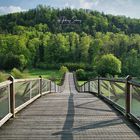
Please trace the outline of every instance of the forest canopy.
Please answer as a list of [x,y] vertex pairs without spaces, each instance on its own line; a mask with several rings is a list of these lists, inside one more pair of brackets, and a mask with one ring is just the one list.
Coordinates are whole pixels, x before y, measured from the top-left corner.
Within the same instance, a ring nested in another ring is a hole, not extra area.
[[[56,9],[40,5],[36,8],[26,12],[16,13],[0,16],[0,69],[4,69],[8,70],[14,68],[14,67],[18,68],[23,69],[27,67],[31,67],[48,68],[46,69],[60,67],[60,65],[70,65],[74,67],[86,69],[94,70],[98,72],[98,64],[102,56],[108,54],[113,54],[116,58],[120,60],[122,65],[122,71],[121,75],[125,75],[130,74],[137,77],[140,73],[139,69],[140,65],[140,19],[133,19],[122,16],[105,15],[104,13],[100,13],[95,11],[80,9],[79,10],[75,9],[65,8],[67,9]],[[63,23],[59,21],[64,19],[67,20],[75,21],[74,24],[71,22],[63,24]]]

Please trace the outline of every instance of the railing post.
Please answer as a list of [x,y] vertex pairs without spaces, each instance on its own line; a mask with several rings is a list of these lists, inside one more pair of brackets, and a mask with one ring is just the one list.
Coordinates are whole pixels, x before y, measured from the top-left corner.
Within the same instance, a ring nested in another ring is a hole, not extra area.
[[100,77],[98,75],[98,97],[100,94]]
[[133,79],[132,78],[129,74],[126,78],[126,87],[125,100],[126,107],[125,108],[125,113],[126,117],[129,117],[129,115],[131,107],[131,97],[130,93],[131,95],[130,90],[130,85],[129,80]]
[[84,93],[85,91],[85,82],[84,84]]
[[31,80],[29,84],[31,85],[29,85],[30,89],[30,100],[32,97],[32,82]]
[[14,119],[15,115],[15,89],[14,78],[15,77],[11,76],[7,79],[9,80],[13,83],[10,84],[10,112],[14,115],[12,116]]
[[50,81],[50,94],[51,92],[51,79]]
[[90,79],[88,82],[88,90],[90,93]]
[[55,84],[55,93],[56,91],[56,82]]
[[58,87],[58,91],[60,94],[61,90],[61,87],[59,85]]
[[40,85],[40,89],[39,90],[41,96],[42,94],[42,76],[39,76],[40,80],[39,79],[40,83],[39,81]]

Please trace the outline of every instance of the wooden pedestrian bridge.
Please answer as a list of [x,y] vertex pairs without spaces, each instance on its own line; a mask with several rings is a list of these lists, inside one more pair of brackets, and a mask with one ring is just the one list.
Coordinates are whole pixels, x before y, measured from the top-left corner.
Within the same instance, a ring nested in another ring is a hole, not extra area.
[[15,79],[11,76],[7,81],[0,84],[0,140],[94,140],[140,140],[140,86],[138,83],[134,83],[129,76],[125,79],[107,79],[99,77],[86,82],[83,85],[79,86],[77,82],[75,74],[70,73],[66,73],[63,82],[62,86],[59,86],[53,82],[49,80],[41,78],[33,79]]

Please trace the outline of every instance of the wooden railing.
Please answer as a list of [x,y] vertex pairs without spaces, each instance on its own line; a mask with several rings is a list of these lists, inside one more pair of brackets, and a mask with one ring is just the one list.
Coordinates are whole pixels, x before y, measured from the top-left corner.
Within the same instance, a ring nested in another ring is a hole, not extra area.
[[93,93],[99,97],[103,99],[116,108],[130,120],[131,120],[140,126],[140,84],[133,81],[131,77],[129,76],[128,76],[124,79],[114,79],[102,78],[100,77],[90,80],[79,86],[77,80],[76,76],[74,73],[74,77],[76,88],[79,92],[88,92]]
[[42,78],[41,75],[39,78],[25,79],[14,79],[14,77],[10,76],[6,82],[0,83],[0,127],[8,120],[12,117],[14,118],[16,113],[18,112],[28,105],[34,101],[38,98],[45,94],[53,92],[62,92],[64,88],[64,77],[65,77],[64,75],[61,84],[63,85],[58,85],[54,82],[50,80]]

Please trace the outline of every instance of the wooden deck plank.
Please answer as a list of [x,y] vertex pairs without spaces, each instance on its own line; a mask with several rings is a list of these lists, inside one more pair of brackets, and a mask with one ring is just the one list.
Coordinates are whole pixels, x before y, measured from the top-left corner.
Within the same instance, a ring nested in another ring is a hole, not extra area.
[[66,76],[65,85],[66,83],[65,90],[61,93],[53,93],[45,95],[38,99],[30,105],[17,114],[15,119],[9,120],[5,125],[0,128],[0,140],[59,140],[94,140],[92,139],[101,140],[140,140],[140,130],[129,122],[120,114],[114,109],[93,95],[86,93],[78,93],[75,89],[72,74],[67,74]]

